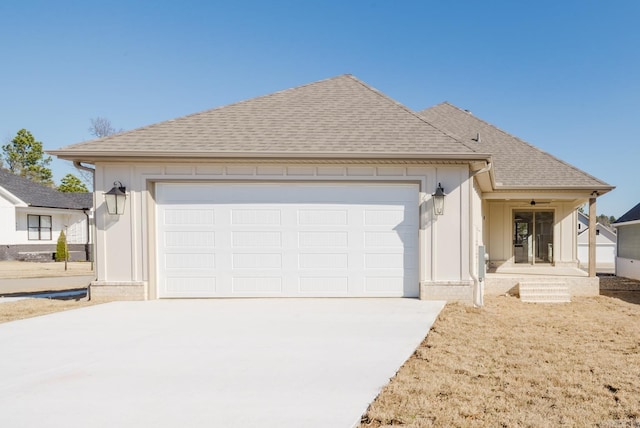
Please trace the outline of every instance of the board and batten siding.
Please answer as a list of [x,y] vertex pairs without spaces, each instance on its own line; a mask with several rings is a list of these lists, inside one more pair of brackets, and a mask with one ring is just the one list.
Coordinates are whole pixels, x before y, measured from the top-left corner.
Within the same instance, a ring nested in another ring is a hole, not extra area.
[[[416,204],[420,204],[419,217],[419,277],[420,283],[469,283],[469,234],[471,228],[469,206],[470,201],[469,170],[467,165],[395,164],[317,164],[300,162],[296,163],[254,163],[150,164],[96,163],[96,170],[96,260],[97,284],[115,284],[141,286],[144,290],[144,298],[157,298],[156,258],[155,189],[156,183],[207,182],[215,183],[234,182],[314,182],[337,183],[361,182],[416,183],[420,193],[416,197]],[[124,216],[107,215],[102,194],[113,186],[114,181],[121,181],[127,188],[127,203]],[[447,192],[444,216],[433,216],[431,196],[440,181]]]

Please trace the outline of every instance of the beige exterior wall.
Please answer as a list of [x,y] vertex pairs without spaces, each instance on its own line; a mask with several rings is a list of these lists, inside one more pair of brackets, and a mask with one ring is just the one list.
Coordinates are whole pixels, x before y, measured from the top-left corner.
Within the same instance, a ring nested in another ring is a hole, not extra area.
[[513,211],[518,210],[553,211],[554,215],[553,261],[556,266],[577,266],[577,216],[574,202],[553,202],[549,204],[531,207],[527,201],[513,201],[485,200],[485,236],[491,267],[496,268],[505,265],[510,265],[514,263],[513,244]]
[[[155,208],[153,197],[155,183],[159,181],[175,182],[184,181],[244,181],[249,180],[272,181],[318,181],[356,182],[361,181],[414,182],[420,184],[420,195],[416,195],[416,204],[420,204],[419,255],[421,298],[444,298],[464,296],[461,300],[469,300],[472,283],[470,258],[475,258],[474,249],[482,236],[482,215],[479,191],[475,189],[466,164],[451,165],[357,164],[313,164],[300,162],[296,164],[272,163],[145,164],[131,165],[116,163],[97,163],[96,168],[96,268],[97,280],[94,288],[115,286],[136,289],[129,294],[141,295],[139,289],[143,286],[145,298],[157,298],[155,275]],[[107,215],[103,194],[113,186],[114,181],[120,181],[127,189],[127,200],[124,216]],[[446,193],[444,216],[434,216],[431,196],[438,183],[442,183]],[[442,289],[443,285],[452,287]],[[470,203],[474,210],[469,210]]]

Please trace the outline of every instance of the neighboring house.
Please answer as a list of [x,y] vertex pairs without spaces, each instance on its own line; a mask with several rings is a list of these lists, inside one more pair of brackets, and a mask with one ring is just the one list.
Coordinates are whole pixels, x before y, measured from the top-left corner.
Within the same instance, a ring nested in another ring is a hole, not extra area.
[[640,280],[640,202],[611,225],[616,228],[618,240],[616,263],[616,275],[623,277]]
[[[616,250],[617,240],[616,232],[608,227],[597,222],[596,225],[596,270],[600,273],[614,273],[615,269]],[[589,219],[587,215],[578,210],[578,258],[581,268],[588,268],[589,239],[588,235]]]
[[93,205],[93,193],[64,193],[36,183],[0,168],[0,260],[18,260],[53,261],[57,242],[61,229],[66,231],[71,260],[78,261],[87,260],[90,238],[89,219]]
[[[426,299],[456,299],[481,304],[484,284],[488,293],[503,292],[524,283],[523,275],[540,281],[544,272],[556,286],[561,279],[572,294],[598,294],[598,279],[579,270],[576,238],[577,208],[614,188],[447,103],[416,113],[348,74],[99,139],[67,146],[49,153],[64,159],[96,165],[96,281],[91,285],[92,295],[140,299],[187,297],[392,297],[418,297]],[[122,186],[127,188],[123,215],[109,215],[102,195]],[[495,274],[483,281],[484,269],[480,264],[485,247]],[[436,215],[434,194],[444,193],[444,212]]]

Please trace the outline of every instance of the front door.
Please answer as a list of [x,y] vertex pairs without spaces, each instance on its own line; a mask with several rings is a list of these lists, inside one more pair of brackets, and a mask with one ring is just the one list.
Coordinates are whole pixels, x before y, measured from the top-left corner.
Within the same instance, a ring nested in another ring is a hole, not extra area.
[[553,263],[553,235],[554,215],[553,211],[525,210],[519,210],[513,212],[514,237],[513,242],[514,262],[526,264],[549,263]]

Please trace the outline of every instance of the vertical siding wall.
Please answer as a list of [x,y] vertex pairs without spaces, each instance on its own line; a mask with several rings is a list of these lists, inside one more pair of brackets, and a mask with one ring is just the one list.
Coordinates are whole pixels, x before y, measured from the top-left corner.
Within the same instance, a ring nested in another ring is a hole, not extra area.
[[486,232],[488,252],[490,256],[491,267],[498,267],[504,264],[513,264],[513,211],[518,210],[554,210],[554,229],[553,258],[556,266],[577,266],[577,217],[574,205],[570,203],[554,203],[533,208],[528,203],[521,201],[502,201],[488,200],[486,211],[488,217],[485,222],[488,227]]
[[[469,282],[469,239],[471,227],[469,205],[473,188],[469,184],[468,165],[432,165],[372,165],[246,164],[179,164],[175,165],[159,164],[127,165],[112,163],[97,163],[96,168],[96,270],[99,283],[148,283],[148,295],[153,299],[155,292],[155,207],[153,201],[154,182],[159,181],[206,180],[312,181],[316,180],[346,182],[369,181],[402,181],[419,183],[423,200],[421,209],[420,270],[420,282]],[[127,203],[124,216],[111,216],[106,213],[103,194],[113,186],[114,181],[120,181],[127,189]],[[447,195],[445,202],[445,215],[436,217],[433,213],[431,197],[438,183],[442,183]],[[481,229],[481,215],[479,207],[473,227]],[[480,199],[476,190],[474,199]],[[416,204],[421,203],[416,194]]]

